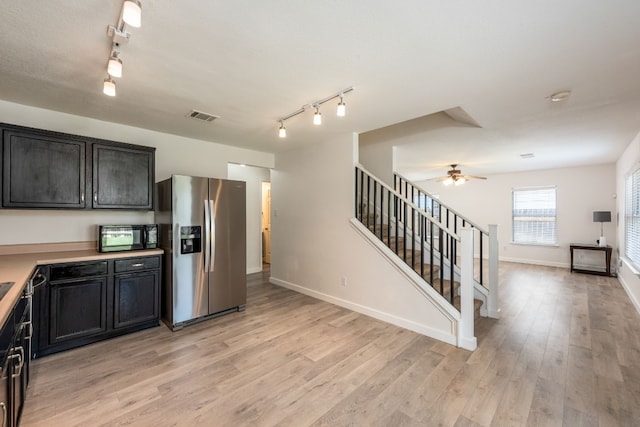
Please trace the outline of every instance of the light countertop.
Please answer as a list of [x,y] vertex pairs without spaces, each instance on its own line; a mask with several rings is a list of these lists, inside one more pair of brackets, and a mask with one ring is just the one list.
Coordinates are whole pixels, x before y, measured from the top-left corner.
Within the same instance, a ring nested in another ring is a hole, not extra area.
[[126,258],[140,256],[163,255],[163,249],[154,249],[107,253],[100,253],[93,249],[83,249],[81,250],[53,251],[0,255],[0,282],[11,282],[15,283],[8,292],[0,301],[0,327],[4,324],[11,310],[20,297],[25,286],[38,265],[45,265],[58,263],[75,262],[109,259]]

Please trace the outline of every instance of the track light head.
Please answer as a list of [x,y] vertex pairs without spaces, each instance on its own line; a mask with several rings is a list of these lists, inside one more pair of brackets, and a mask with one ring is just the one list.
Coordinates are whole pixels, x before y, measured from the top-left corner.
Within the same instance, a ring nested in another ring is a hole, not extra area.
[[321,125],[322,123],[322,119],[321,114],[319,111],[319,106],[316,105],[315,108],[316,108],[316,112],[314,113],[313,122],[314,125]]
[[284,125],[283,121],[280,121],[279,136],[281,138],[285,138],[286,136],[286,129],[284,126]]
[[108,74],[113,77],[119,78],[122,77],[122,64],[123,66],[122,60],[118,57],[118,53],[114,52],[109,59],[107,69]]
[[122,18],[125,23],[133,27],[138,28],[141,26],[141,12],[142,6],[140,0],[125,0],[122,11]]
[[343,94],[341,94],[340,97],[340,102],[338,103],[337,110],[337,116],[340,117],[344,117],[346,114],[346,105],[343,100]]
[[104,80],[103,85],[103,92],[104,94],[112,97],[116,95],[116,88],[115,81],[110,77],[112,76],[109,76]]

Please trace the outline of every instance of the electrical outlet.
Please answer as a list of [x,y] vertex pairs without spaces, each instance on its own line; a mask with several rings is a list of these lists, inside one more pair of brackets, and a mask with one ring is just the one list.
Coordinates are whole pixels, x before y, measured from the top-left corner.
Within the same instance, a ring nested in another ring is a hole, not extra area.
[[341,284],[342,286],[346,286],[347,284],[347,279],[344,275],[341,279]]

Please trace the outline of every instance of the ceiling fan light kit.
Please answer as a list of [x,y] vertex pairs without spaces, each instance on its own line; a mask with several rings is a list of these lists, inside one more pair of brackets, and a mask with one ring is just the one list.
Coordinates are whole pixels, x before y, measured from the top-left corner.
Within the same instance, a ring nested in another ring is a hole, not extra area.
[[486,180],[486,177],[469,175],[463,175],[460,169],[457,169],[458,164],[451,164],[451,170],[447,171],[447,175],[445,176],[435,178],[431,178],[431,180],[435,180],[442,183],[446,186],[453,184],[457,186],[461,185],[471,179],[477,179]]

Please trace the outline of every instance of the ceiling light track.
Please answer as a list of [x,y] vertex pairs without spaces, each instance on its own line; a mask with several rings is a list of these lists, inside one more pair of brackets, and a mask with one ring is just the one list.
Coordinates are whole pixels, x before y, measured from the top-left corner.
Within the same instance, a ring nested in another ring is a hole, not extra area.
[[284,126],[284,122],[311,109],[315,110],[313,120],[314,125],[320,125],[322,122],[322,116],[320,112],[320,106],[328,102],[337,98],[341,98],[337,106],[337,116],[342,117],[346,116],[346,105],[344,102],[344,98],[346,94],[354,90],[354,87],[348,87],[334,94],[308,104],[303,105],[301,108],[287,115],[281,117],[276,121],[279,125],[278,132],[280,138],[286,138],[286,127]]
[[111,48],[107,64],[107,76],[103,83],[103,94],[114,97],[116,94],[116,85],[113,77],[118,78],[122,77],[123,62],[119,57],[121,45],[129,41],[131,34],[125,30],[125,24],[138,29],[141,25],[141,19],[142,5],[139,0],[125,0],[123,3],[117,25],[108,25],[107,29],[107,33],[111,40]]

